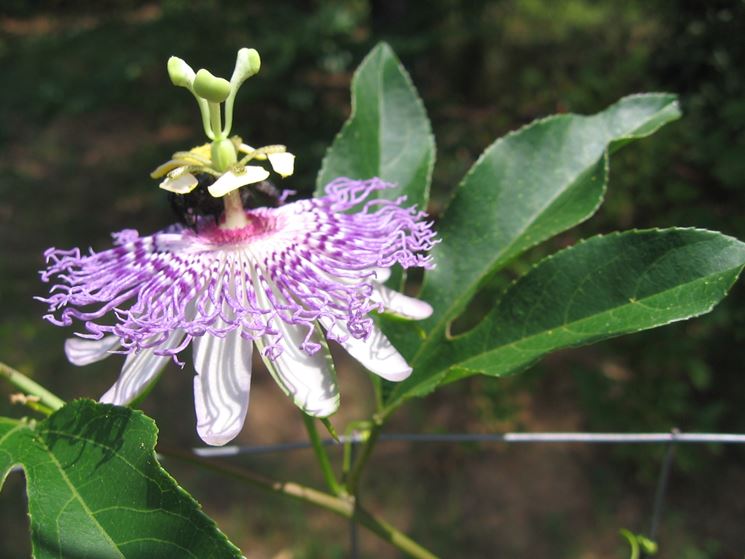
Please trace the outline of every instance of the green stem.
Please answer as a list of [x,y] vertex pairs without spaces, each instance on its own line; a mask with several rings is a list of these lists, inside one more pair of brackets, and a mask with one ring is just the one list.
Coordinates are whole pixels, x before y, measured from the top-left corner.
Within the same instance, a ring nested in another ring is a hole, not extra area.
[[4,363],[0,362],[0,376],[5,378],[11,383],[26,393],[35,396],[39,398],[39,403],[54,411],[66,405],[64,401],[25,375]]
[[353,505],[351,501],[325,493],[321,491],[292,482],[286,482],[276,481],[250,471],[226,464],[218,464],[195,456],[188,452],[167,446],[159,445],[157,451],[159,455],[190,463],[211,471],[222,474],[267,491],[316,505],[348,518],[353,515]]
[[370,378],[373,386],[375,405],[376,412],[379,412],[383,407],[382,382],[381,378],[376,375],[368,375]]
[[350,423],[345,430],[345,434],[346,440],[343,446],[342,465],[342,479],[346,484],[352,465],[352,447],[355,443],[351,441],[351,437],[356,433],[353,427]]
[[225,138],[222,133],[221,114],[221,107],[219,103],[209,102],[208,105],[209,109],[210,125],[212,131],[214,135],[214,141],[218,141]]
[[234,87],[225,102],[225,119],[224,128],[221,132],[222,137],[227,137],[230,133],[232,128],[233,110],[234,103],[237,91],[237,87]]
[[352,519],[359,524],[367,528],[374,533],[397,548],[415,558],[428,559],[437,559],[437,556],[382,519],[374,515],[365,509],[358,503],[354,510]]
[[314,418],[306,414],[301,412],[309,438],[328,487],[333,494],[341,497],[345,492],[338,482],[334,473],[327,453],[320,438],[316,427]]
[[353,465],[353,447],[361,442],[366,442],[369,432],[370,434],[372,422],[368,420],[363,420],[359,421],[353,421],[347,424],[344,432],[345,440],[343,447],[342,475],[345,485]]
[[208,102],[197,95],[192,91],[192,95],[193,94],[198,104],[200,111],[202,119],[202,123],[204,131],[207,137],[211,140],[215,140],[215,134],[212,133],[210,122],[210,115],[209,106]]
[[640,555],[640,547],[636,536],[628,530],[623,529],[619,531],[623,537],[627,539],[631,547],[631,554],[630,559],[639,559]]
[[158,453],[163,456],[173,458],[196,465],[232,478],[269,492],[318,506],[361,525],[402,551],[417,559],[437,559],[436,556],[390,524],[366,510],[349,497],[338,497],[292,482],[282,482],[273,480],[252,472],[224,464],[216,464],[178,449],[159,447]]
[[347,491],[352,495],[357,496],[360,478],[380,434],[382,425],[375,423],[370,430],[368,437],[360,454],[353,466],[347,478],[346,483]]

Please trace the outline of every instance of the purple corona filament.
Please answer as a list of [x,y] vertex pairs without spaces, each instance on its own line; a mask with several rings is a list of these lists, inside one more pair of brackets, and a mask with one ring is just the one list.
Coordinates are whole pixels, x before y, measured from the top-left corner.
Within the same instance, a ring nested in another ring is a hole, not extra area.
[[246,211],[246,226],[230,229],[204,221],[195,231],[178,225],[146,237],[128,229],[114,234],[114,247],[103,252],[50,249],[45,252],[48,268],[40,273],[43,281],[51,283],[46,319],[61,327],[83,322],[84,330],[66,344],[68,359],[81,366],[104,358],[114,351],[128,354],[121,377],[101,400],[124,405],[140,395],[157,376],[167,361],[192,344],[196,371],[195,394],[200,436],[210,444],[224,444],[239,432],[247,409],[252,345],[256,345],[277,382],[307,414],[324,417],[338,408],[338,391],[324,338],[335,340],[371,371],[394,382],[409,376],[411,369],[370,318],[370,311],[391,312],[410,319],[424,319],[432,313],[429,305],[382,286],[392,265],[428,267],[435,235],[424,213],[403,206],[404,200],[369,199],[374,193],[394,186],[379,179],[356,181],[342,178],[329,183],[324,197]]

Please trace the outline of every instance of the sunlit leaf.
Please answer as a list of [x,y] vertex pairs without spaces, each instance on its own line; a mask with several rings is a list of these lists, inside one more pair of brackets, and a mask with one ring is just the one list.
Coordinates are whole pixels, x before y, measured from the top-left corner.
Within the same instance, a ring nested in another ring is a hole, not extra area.
[[[464,178],[438,226],[441,242],[435,247],[433,254],[437,267],[426,274],[420,297],[433,305],[434,312],[431,318],[416,325],[417,331],[394,324],[386,324],[386,331],[399,349],[422,374],[421,361],[442,343],[451,321],[459,315],[483,282],[509,261],[529,248],[585,220],[595,212],[603,200],[607,184],[609,153],[628,142],[648,135],[681,115],[676,98],[670,94],[646,94],[627,97],[594,116],[559,115],[537,121],[498,140],[486,150]],[[394,398],[404,389],[398,388]]]
[[540,120],[504,137],[488,148],[467,174],[439,224],[441,242],[433,251],[438,268],[427,274],[422,296],[435,306],[436,314],[429,324],[433,326],[439,321],[451,319],[461,310],[480,283],[487,275],[528,248],[583,221],[594,213],[602,201],[606,189],[609,146],[647,136],[666,123],[680,116],[675,96],[665,94],[627,96],[604,111],[593,116],[561,115]]
[[478,373],[500,376],[520,371],[551,351],[590,343],[607,338],[660,326],[706,313],[725,296],[745,264],[745,243],[718,233],[695,229],[669,229],[663,230],[633,231],[591,238],[543,260],[505,292],[480,324],[464,335],[444,340],[419,362],[420,370],[397,388],[389,410],[408,397],[426,394],[438,385]]
[[382,42],[368,54],[355,73],[352,83],[352,113],[328,150],[317,179],[316,196],[322,195],[326,184],[339,177],[362,179],[377,177],[396,184],[397,188],[381,192],[379,196],[394,199],[405,193],[409,203],[424,208],[427,202],[435,152],[434,138],[424,107],[409,76],[390,47]]
[[157,430],[154,422],[138,411],[81,400],[68,404],[41,423],[0,418],[0,479],[4,480],[13,465],[21,465],[26,476],[33,553],[36,558],[168,558],[241,557],[241,553],[217,528],[212,520],[202,513],[198,504],[157,462],[154,451]]

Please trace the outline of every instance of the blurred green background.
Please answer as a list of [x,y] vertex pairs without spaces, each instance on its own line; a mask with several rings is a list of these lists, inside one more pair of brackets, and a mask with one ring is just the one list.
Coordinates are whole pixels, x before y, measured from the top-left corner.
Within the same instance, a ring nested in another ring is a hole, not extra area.
[[[110,232],[131,226],[148,233],[172,222],[167,200],[147,174],[174,151],[203,142],[194,99],[169,84],[164,64],[173,54],[227,76],[240,46],[257,47],[263,58],[262,72],[244,87],[238,99],[234,130],[254,145],[285,143],[299,157],[290,187],[309,194],[324,151],[348,114],[350,75],[367,51],[381,39],[390,42],[413,77],[433,123],[438,149],[430,211],[436,218],[465,171],[492,140],[534,119],[557,112],[595,113],[628,93],[665,90],[680,93],[685,117],[649,138],[626,148],[612,158],[607,202],[594,218],[513,265],[517,273],[543,254],[588,235],[620,229],[677,225],[706,227],[745,239],[745,1],[614,0],[387,0],[238,2],[38,1],[3,0],[0,17],[0,359],[34,377],[66,399],[100,395],[117,376],[116,359],[79,370],[66,363],[61,349],[67,333],[40,320],[45,307],[31,298],[45,293],[37,275],[47,246],[105,248]],[[372,506],[444,557],[627,557],[617,529],[648,530],[662,447],[495,446],[396,445],[380,446],[368,474],[365,497]],[[707,317],[579,350],[559,352],[525,375],[499,381],[476,378],[450,387],[396,415],[390,430],[421,432],[524,430],[663,431],[667,430],[745,432],[745,288],[737,284],[724,303]],[[664,559],[742,558],[745,551],[745,448],[679,447],[659,539]],[[343,557],[348,554],[347,525],[334,517],[173,464],[166,465],[249,557],[313,558]],[[169,370],[143,408],[158,421],[162,439],[184,446],[196,445],[189,367]],[[252,445],[302,438],[301,419],[264,374],[256,374],[248,423],[238,442]],[[0,557],[28,557],[23,479],[11,474],[0,496]],[[310,454],[301,452],[237,460],[256,470],[313,484]],[[363,416],[370,404],[368,380],[340,357],[343,406],[336,424]],[[361,533],[361,557],[396,557],[389,547]],[[0,413],[20,416],[25,411],[8,404],[9,386],[1,387]],[[499,278],[478,299],[487,302],[500,287]]]

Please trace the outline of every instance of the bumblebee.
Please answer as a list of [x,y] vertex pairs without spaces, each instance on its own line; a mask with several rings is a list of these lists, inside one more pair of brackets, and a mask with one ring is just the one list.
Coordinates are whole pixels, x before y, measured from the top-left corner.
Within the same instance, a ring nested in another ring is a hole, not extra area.
[[[206,173],[199,173],[195,175],[199,183],[191,192],[184,194],[169,192],[169,203],[180,223],[194,230],[203,219],[213,220],[217,225],[224,209],[223,199],[212,197],[207,188],[216,181],[216,176]],[[280,205],[283,199],[281,190],[269,181],[262,181],[240,189],[241,198],[244,208],[251,209],[262,207],[276,207]]]

